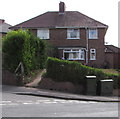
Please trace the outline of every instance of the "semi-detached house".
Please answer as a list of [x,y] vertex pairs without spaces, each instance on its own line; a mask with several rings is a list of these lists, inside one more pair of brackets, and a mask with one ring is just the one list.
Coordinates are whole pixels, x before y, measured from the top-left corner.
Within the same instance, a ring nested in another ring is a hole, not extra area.
[[47,12],[43,14],[24,22],[19,24],[12,27],[10,28],[16,30],[20,28],[27,29],[31,30],[35,35],[42,39],[47,41],[49,43],[54,46],[58,49],[58,57],[61,59],[76,61],[78,61],[82,63],[90,66],[103,67],[105,62],[105,51],[104,40],[106,32],[108,28],[108,26],[85,15],[77,11],[65,11],[65,3],[60,1],[59,6],[59,11]]
[[6,20],[0,19],[0,39],[4,36],[11,30],[8,28],[12,26],[4,21]]

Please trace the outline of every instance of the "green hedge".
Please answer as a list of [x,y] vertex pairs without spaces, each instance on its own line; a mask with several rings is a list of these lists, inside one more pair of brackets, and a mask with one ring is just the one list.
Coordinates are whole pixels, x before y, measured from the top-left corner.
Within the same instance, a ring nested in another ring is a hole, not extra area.
[[106,79],[113,79],[113,88],[116,89],[120,89],[120,74],[119,73],[117,74],[106,73],[105,76],[106,74]]
[[73,61],[62,60],[55,58],[49,57],[47,60],[46,70],[47,70],[46,76],[51,78],[56,81],[60,82],[63,81],[67,81],[71,82],[75,84],[83,84],[83,85],[85,84],[85,80],[84,80],[87,75],[95,75],[97,79],[97,81],[107,79],[113,79],[114,83],[113,81],[113,88],[115,89],[120,88],[120,74],[117,75],[113,74],[104,73],[101,69],[93,68],[86,66],[85,66],[80,63]]
[[3,39],[3,47],[4,61],[3,68],[8,69],[12,72],[14,72],[20,62],[22,62],[24,66],[25,73],[27,74],[31,72],[31,70],[40,69],[45,68],[45,64],[47,59],[47,48],[46,43],[42,40],[38,38],[29,31],[27,30],[25,31],[21,29],[17,31],[12,31],[7,34]]
[[49,57],[47,61],[47,65],[46,68],[47,72],[47,76],[55,80],[56,81],[69,81],[75,84],[77,83],[78,84],[84,84],[85,80],[84,80],[87,75],[95,75],[99,81],[99,79],[104,79],[105,75],[100,69],[97,69],[82,65],[83,64],[73,61],[62,60],[55,58],[53,58]]

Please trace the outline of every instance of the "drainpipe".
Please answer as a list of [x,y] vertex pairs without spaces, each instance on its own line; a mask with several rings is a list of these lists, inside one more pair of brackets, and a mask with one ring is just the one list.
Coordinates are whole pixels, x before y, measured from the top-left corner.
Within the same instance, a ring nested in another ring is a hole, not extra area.
[[88,35],[88,28],[86,26],[85,30],[86,28],[86,65],[88,65],[88,52],[89,48]]

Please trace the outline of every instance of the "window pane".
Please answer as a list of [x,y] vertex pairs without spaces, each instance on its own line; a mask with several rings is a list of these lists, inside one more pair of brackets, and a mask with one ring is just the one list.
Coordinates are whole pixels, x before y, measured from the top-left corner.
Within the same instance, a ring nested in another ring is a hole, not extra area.
[[73,59],[73,53],[69,53],[69,59]]
[[85,54],[84,50],[80,50],[80,59],[84,60],[85,56]]
[[79,57],[79,53],[73,53],[73,59],[78,59]]
[[49,29],[38,29],[37,32],[37,36],[42,39],[49,39]]
[[64,56],[63,54],[64,58],[64,59],[73,60],[84,60],[85,56],[85,52],[82,48],[81,50],[79,49],[64,49],[63,53],[64,51]]
[[85,58],[85,54],[84,50],[81,50],[81,57],[79,58],[84,59]]
[[69,57],[69,53],[64,53],[64,58],[66,61]]
[[68,29],[67,32],[67,38],[74,38],[72,39],[76,38],[80,38],[80,36],[79,29]]
[[96,49],[90,49],[90,60],[96,60]]
[[89,39],[97,39],[98,37],[98,33],[97,29],[89,29]]

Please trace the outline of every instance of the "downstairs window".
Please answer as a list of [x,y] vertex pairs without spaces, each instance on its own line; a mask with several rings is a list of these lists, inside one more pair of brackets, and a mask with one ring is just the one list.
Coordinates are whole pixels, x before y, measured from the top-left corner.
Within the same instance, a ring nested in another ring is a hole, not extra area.
[[68,60],[84,60],[85,58],[85,50],[83,49],[64,49],[63,52],[63,59]]

